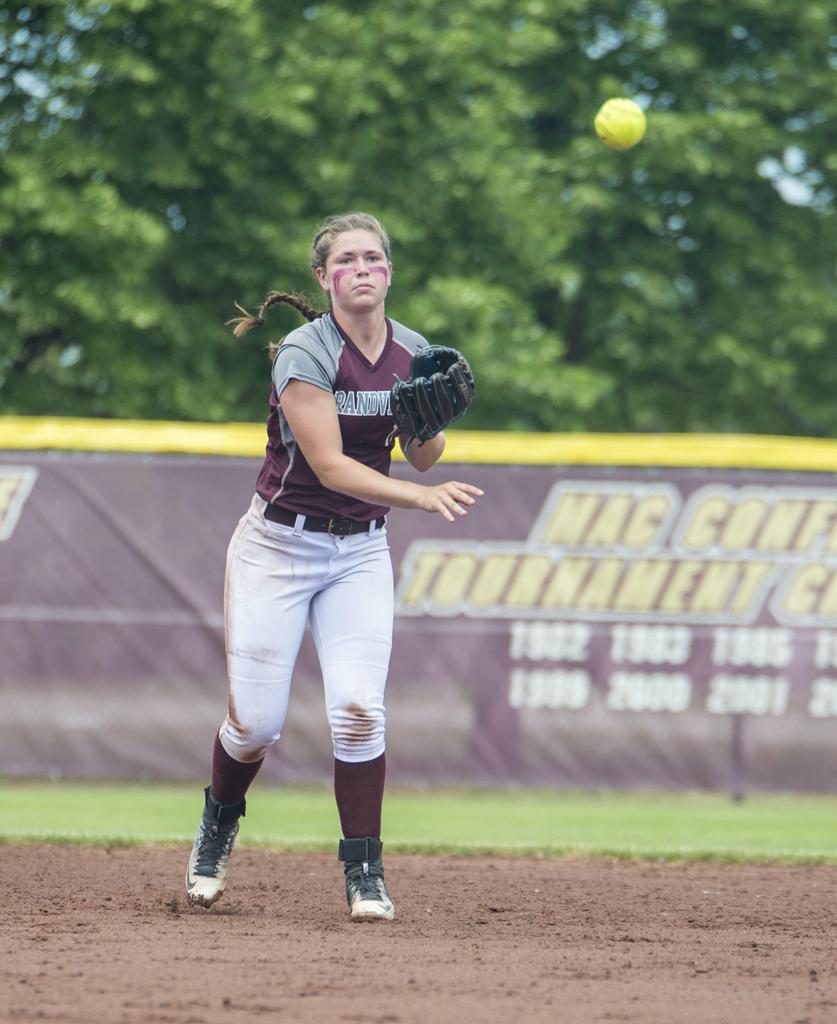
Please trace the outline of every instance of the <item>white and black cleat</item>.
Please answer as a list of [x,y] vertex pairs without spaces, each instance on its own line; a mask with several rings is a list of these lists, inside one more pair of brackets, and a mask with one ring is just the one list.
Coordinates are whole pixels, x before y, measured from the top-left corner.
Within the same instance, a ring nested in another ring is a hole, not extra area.
[[235,804],[221,804],[214,800],[208,787],[205,791],[205,807],[186,871],[187,900],[194,905],[209,907],[219,899],[225,890],[229,858],[239,829],[239,817],[245,813],[245,803],[243,799]]
[[349,893],[350,916],[355,921],[393,920],[395,916],[394,906],[387,891],[383,877],[371,875],[361,876],[359,883],[355,887],[347,878],[347,889],[354,889]]
[[356,922],[394,920],[395,910],[385,884],[381,852],[382,844],[379,837],[366,837],[358,839],[345,839],[340,842],[338,856],[344,863],[346,890],[351,919]]

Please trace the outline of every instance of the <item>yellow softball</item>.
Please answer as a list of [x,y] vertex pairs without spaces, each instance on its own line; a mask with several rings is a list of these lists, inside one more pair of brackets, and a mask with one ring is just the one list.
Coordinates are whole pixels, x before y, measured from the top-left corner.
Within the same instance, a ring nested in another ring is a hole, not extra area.
[[624,98],[613,98],[607,100],[600,108],[594,120],[594,127],[599,138],[610,147],[621,150],[629,149],[641,142],[646,130],[646,118],[644,112],[634,101]]

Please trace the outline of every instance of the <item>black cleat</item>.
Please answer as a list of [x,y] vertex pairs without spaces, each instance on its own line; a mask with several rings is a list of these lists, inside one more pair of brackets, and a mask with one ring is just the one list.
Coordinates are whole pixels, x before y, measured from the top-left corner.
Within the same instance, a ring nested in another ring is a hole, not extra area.
[[344,864],[347,900],[352,920],[359,921],[393,920],[396,914],[385,884],[381,852],[383,845],[379,837],[341,839],[337,856]]
[[220,898],[225,888],[228,861],[239,829],[239,818],[245,814],[245,800],[232,804],[222,804],[215,801],[208,786],[205,790],[205,807],[187,868],[186,877],[187,898],[192,904],[209,907]]

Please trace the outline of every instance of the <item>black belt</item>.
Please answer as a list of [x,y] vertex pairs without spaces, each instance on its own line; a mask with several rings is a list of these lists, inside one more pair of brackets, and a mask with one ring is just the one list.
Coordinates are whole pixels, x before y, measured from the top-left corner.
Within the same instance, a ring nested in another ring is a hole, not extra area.
[[[331,535],[342,536],[363,532],[368,533],[371,525],[369,521],[357,521],[346,518],[336,517],[325,518],[305,515],[303,529],[307,531],[327,533]],[[288,526],[295,526],[297,518],[297,513],[273,504],[267,504],[264,510],[264,518]],[[385,517],[381,516],[373,522],[376,529],[380,529],[385,523]]]

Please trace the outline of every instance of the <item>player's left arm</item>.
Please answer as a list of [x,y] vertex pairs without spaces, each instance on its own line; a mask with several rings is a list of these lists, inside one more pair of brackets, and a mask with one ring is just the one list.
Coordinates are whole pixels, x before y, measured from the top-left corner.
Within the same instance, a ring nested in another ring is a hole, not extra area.
[[424,472],[428,470],[439,460],[445,449],[446,441],[444,431],[422,444],[417,438],[405,438],[399,435],[399,441],[402,451],[410,465],[419,472]]

